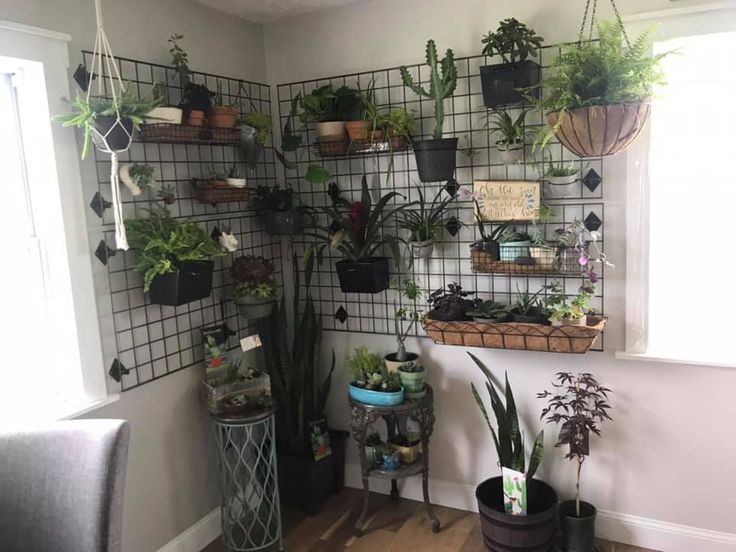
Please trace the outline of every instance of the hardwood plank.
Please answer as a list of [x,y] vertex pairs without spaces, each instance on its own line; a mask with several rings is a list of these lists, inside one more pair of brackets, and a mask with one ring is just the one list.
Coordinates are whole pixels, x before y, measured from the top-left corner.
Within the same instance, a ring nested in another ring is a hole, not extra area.
[[387,552],[392,551],[401,552],[401,548],[392,547],[392,541],[397,533],[383,529],[378,529],[365,534],[363,537],[353,539],[347,548],[345,548],[345,552]]
[[467,539],[473,527],[475,514],[444,507],[434,507],[435,512],[443,527],[439,533],[432,533],[432,523],[423,507],[419,507],[415,514],[400,528],[391,544],[402,552],[422,552],[426,550],[432,550],[432,552],[457,552]]
[[482,535],[480,528],[480,521],[476,515],[475,521],[468,537],[461,547],[457,552],[485,552],[485,548],[483,544]]

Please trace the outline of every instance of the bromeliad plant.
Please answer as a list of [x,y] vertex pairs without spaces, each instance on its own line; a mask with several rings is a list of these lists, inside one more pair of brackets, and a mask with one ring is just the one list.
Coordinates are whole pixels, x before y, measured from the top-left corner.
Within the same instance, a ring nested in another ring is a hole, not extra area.
[[144,292],[148,292],[155,277],[161,275],[177,271],[179,263],[190,261],[201,261],[226,254],[221,247],[213,240],[207,231],[196,223],[191,221],[181,222],[175,220],[166,208],[150,209],[148,218],[124,221],[131,247],[138,251],[138,261],[135,270],[143,274],[144,284]]

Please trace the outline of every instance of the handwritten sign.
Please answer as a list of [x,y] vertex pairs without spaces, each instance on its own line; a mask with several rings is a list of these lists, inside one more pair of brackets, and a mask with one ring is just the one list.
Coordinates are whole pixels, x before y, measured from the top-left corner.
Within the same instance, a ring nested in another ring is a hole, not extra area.
[[541,195],[541,186],[539,182],[531,181],[474,181],[474,195],[478,198],[479,216],[482,221],[487,222],[516,220],[520,221],[529,220],[537,220],[539,211]]

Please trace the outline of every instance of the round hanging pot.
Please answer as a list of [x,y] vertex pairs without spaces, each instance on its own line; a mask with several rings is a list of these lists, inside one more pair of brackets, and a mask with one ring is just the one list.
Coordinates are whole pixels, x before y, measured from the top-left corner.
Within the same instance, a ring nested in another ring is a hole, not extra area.
[[119,122],[116,116],[98,116],[95,120],[95,130],[97,131],[92,133],[92,139],[98,149],[107,152],[119,152],[127,150],[132,140],[134,129],[133,121],[126,117],[120,117]]
[[576,508],[576,504],[574,500],[560,502],[559,508],[560,522],[562,534],[562,552],[586,552],[595,550],[595,530],[596,508],[592,505],[583,501],[580,502],[580,516],[577,515]]
[[651,107],[649,102],[632,103],[582,107],[571,109],[560,119],[559,112],[548,113],[547,118],[550,126],[554,127],[559,123],[555,135],[565,147],[573,153],[584,158],[610,156],[624,151],[638,136],[649,118]]
[[440,139],[418,140],[413,142],[417,169],[421,182],[431,182],[446,181],[452,178],[454,174],[456,166],[456,155],[458,142],[458,138],[444,138]]

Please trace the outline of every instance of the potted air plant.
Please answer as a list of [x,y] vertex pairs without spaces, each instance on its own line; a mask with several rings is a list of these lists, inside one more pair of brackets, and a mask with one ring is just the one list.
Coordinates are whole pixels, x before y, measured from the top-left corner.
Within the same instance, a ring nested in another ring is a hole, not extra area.
[[338,251],[347,258],[336,263],[336,267],[342,291],[348,293],[376,293],[386,290],[389,286],[388,257],[377,256],[384,246],[388,246],[397,265],[401,265],[401,256],[398,243],[406,243],[403,239],[389,234],[386,230],[395,216],[405,208],[412,206],[416,202],[410,202],[389,206],[390,201],[396,197],[404,197],[396,191],[384,194],[375,205],[371,198],[366,175],[362,179],[361,200],[351,202],[337,195],[333,199],[333,205],[317,207],[316,210],[326,215],[333,222],[328,226],[316,225],[308,234],[323,243],[308,248],[305,254],[305,264],[311,271],[315,257],[320,260],[325,247]]
[[486,407],[475,385],[471,383],[473,397],[492,436],[501,470],[501,475],[485,480],[477,486],[476,493],[481,521],[481,529],[485,543],[495,543],[500,550],[552,550],[557,529],[557,494],[553,488],[544,482],[533,478],[543,458],[544,448],[544,432],[540,431],[536,436],[527,462],[525,440],[517,413],[518,403],[515,399],[506,373],[504,389],[499,385],[489,369],[475,356],[468,353],[483,373],[490,400],[490,408]]
[[545,301],[544,311],[547,313],[549,322],[554,326],[587,325],[587,315],[592,312],[591,303],[595,290],[595,285],[586,279],[580,287],[577,295],[570,299],[562,293],[562,286],[557,282],[553,282],[548,288],[551,292]]
[[438,58],[437,49],[434,40],[430,39],[427,43],[426,50],[426,63],[429,67],[430,82],[428,89],[415,82],[407,67],[403,66],[400,69],[404,85],[412,90],[415,94],[431,99],[434,103],[435,127],[432,139],[420,140],[412,140],[420,181],[425,182],[446,181],[453,177],[456,166],[456,157],[458,138],[443,138],[444,108],[444,101],[454,93],[457,82],[457,69],[455,65],[453,51],[449,48],[442,59]]
[[489,32],[482,40],[483,47],[482,54],[489,57],[499,55],[503,63],[483,66],[480,69],[484,103],[488,108],[517,103],[524,100],[522,89],[536,85],[539,81],[540,66],[527,58],[537,57],[537,51],[541,46],[543,38],[537,35],[534,30],[514,18],[508,18],[500,22],[496,32]]
[[509,307],[493,300],[487,300],[475,305],[471,310],[467,311],[467,315],[472,317],[474,322],[488,323],[492,324],[506,322],[509,317]]
[[407,465],[414,463],[418,460],[421,450],[421,440],[419,434],[412,432],[408,432],[405,434],[399,433],[388,439],[388,444],[391,448],[399,453],[400,460],[402,464]]
[[[533,223],[534,227],[531,236],[531,241],[532,245],[529,248],[529,254],[534,260],[536,265],[544,268],[550,271],[554,270],[554,265],[556,257],[556,252],[555,243],[545,238],[544,228],[551,218],[555,216],[555,212],[551,206],[543,204],[540,206],[537,218]],[[541,230],[538,223],[541,223],[543,228]]]
[[418,284],[412,280],[405,280],[400,282],[395,282],[394,287],[409,305],[400,307],[394,302],[395,311],[394,320],[395,333],[397,340],[397,351],[386,355],[384,359],[387,370],[391,373],[396,373],[404,364],[416,362],[420,358],[418,354],[406,351],[405,340],[411,331],[424,314],[416,309],[417,301],[422,297],[422,291]]
[[237,122],[237,114],[235,109],[237,102],[226,105],[222,90],[222,82],[218,80],[216,86],[216,91],[213,98],[213,104],[208,113],[209,126],[212,128],[217,128],[230,129],[235,127]]
[[378,464],[382,461],[382,452],[386,445],[382,440],[379,433],[375,432],[369,434],[366,441],[365,451],[369,466],[372,467]]
[[278,297],[278,288],[274,279],[274,266],[272,262],[260,256],[249,255],[234,259],[230,271],[235,284],[233,299],[244,317],[250,320],[256,320],[270,316]]
[[228,169],[226,176],[226,181],[228,186],[238,188],[246,188],[246,178],[241,177],[240,167],[236,164],[232,164]]
[[294,235],[302,232],[304,227],[304,218],[307,208],[299,204],[298,197],[292,188],[282,188],[277,184],[271,187],[264,185],[257,186],[254,194],[251,203],[265,228],[267,233],[274,235]]
[[469,319],[468,312],[475,308],[479,301],[468,298],[476,293],[463,290],[459,284],[453,283],[449,283],[446,288],[440,288],[431,293],[429,298],[431,309],[427,316],[430,319],[442,321],[461,321]]
[[576,184],[579,180],[581,175],[580,167],[574,162],[566,162],[561,160],[557,162],[551,161],[548,163],[544,172],[543,178],[547,183],[547,187],[550,197],[557,198],[566,198],[575,195]]
[[498,238],[499,244],[499,257],[501,261],[514,262],[520,257],[529,257],[529,248],[531,245],[531,238],[527,232],[520,232],[514,227],[508,227],[503,230]]
[[358,347],[354,351],[352,356],[348,360],[348,366],[353,379],[349,386],[349,395],[351,399],[365,404],[377,406],[390,406],[401,404],[404,399],[404,391],[397,373],[388,372],[380,354],[371,352],[365,347]]
[[515,164],[522,160],[524,156],[524,122],[527,111],[521,111],[519,115],[514,120],[508,111],[503,110],[501,111],[495,111],[489,115],[489,127],[490,132],[495,133],[501,137],[496,141],[496,146],[503,163],[508,165]]
[[443,220],[443,214],[448,205],[456,199],[457,195],[450,195],[444,199],[440,199],[445,189],[444,187],[439,190],[430,204],[428,206],[421,188],[417,187],[419,199],[416,209],[409,209],[402,212],[399,227],[410,232],[409,240],[413,258],[430,259],[434,249],[435,241],[440,238],[444,229]]
[[576,476],[575,499],[561,502],[560,507],[560,523],[562,531],[562,552],[590,551],[595,549],[595,520],[597,512],[595,506],[581,500],[580,485],[582,464],[590,453],[589,443],[590,433],[601,436],[599,425],[610,419],[609,413],[608,395],[612,390],[600,385],[592,374],[588,373],[573,374],[560,372],[552,384],[554,389],[537,394],[538,398],[548,399],[548,406],[543,409],[541,418],[560,426],[560,432],[555,447],[568,446],[568,451],[565,458],[574,461],[576,466]]
[[148,210],[149,216],[143,219],[126,220],[125,225],[131,248],[138,251],[138,260],[134,270],[143,274],[143,291],[149,294],[152,303],[176,306],[207,297],[211,294],[214,263],[210,258],[226,254],[219,244],[214,241],[206,229],[191,221],[179,222],[172,217],[166,208]]
[[517,298],[512,308],[509,313],[513,322],[520,323],[549,325],[549,321],[544,311],[544,306],[540,296],[547,288],[543,287],[532,295],[528,290],[521,292],[517,285]]

